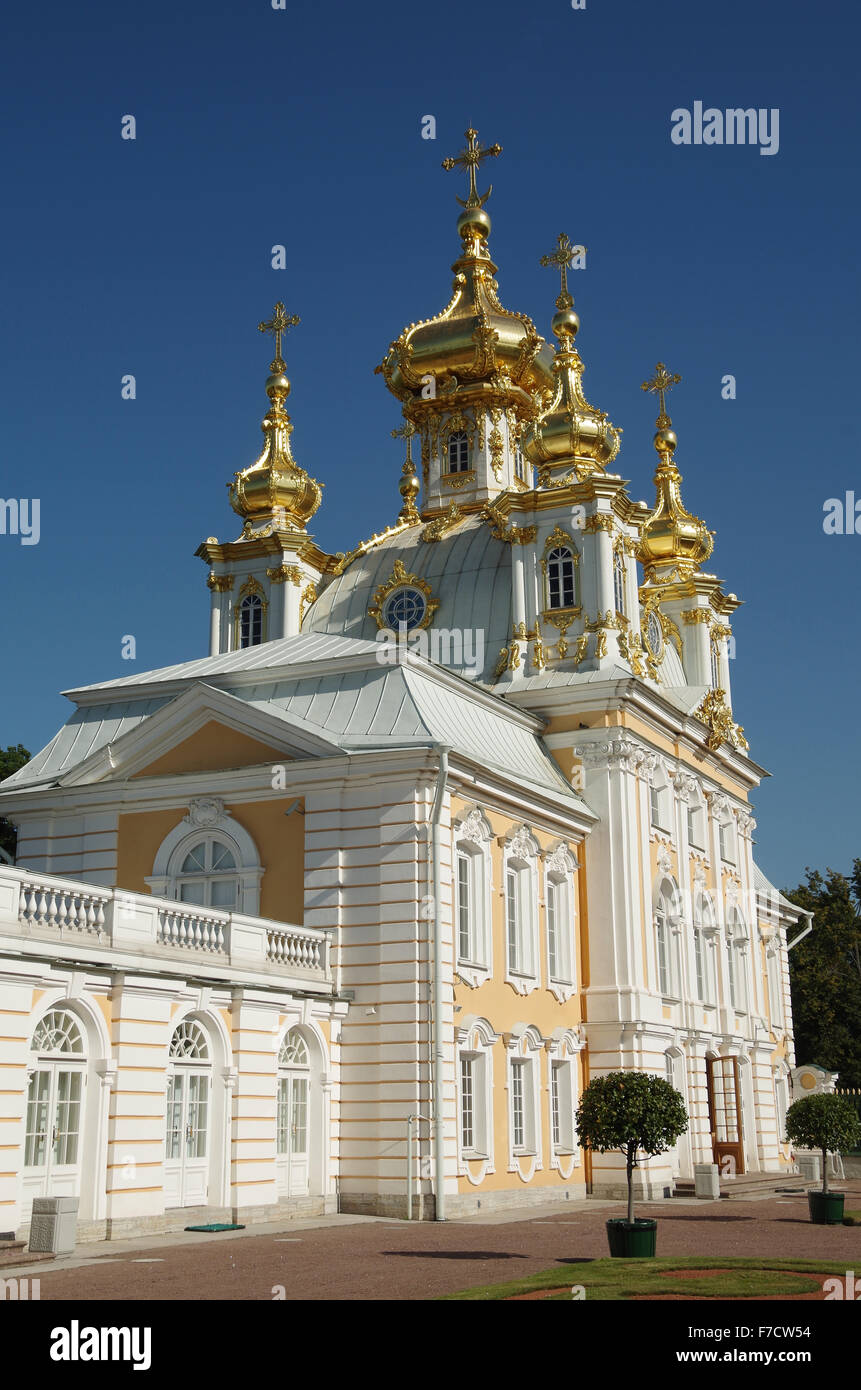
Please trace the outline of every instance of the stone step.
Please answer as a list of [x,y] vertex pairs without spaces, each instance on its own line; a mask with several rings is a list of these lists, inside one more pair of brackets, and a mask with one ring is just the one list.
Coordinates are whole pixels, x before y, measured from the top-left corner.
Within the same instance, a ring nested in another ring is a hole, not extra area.
[[[736,1178],[720,1178],[720,1197],[727,1198],[737,1196],[775,1193],[779,1191],[805,1191],[810,1184],[808,1180],[801,1175],[785,1173],[781,1171],[743,1174]],[[695,1182],[691,1179],[677,1179],[675,1183],[675,1197],[686,1197],[695,1195]]]
[[53,1260],[58,1257],[50,1253],[34,1252],[27,1249],[24,1241],[0,1241],[0,1269],[19,1267]]

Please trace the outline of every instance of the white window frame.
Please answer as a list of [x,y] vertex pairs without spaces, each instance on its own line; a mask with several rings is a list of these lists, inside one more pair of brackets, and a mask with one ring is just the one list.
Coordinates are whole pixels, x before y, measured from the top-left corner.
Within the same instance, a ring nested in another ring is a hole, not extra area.
[[[202,797],[191,800],[188,814],[168,833],[157,851],[152,874],[144,880],[154,896],[177,900],[181,866],[190,851],[209,837],[224,841],[235,855],[239,885],[235,907],[228,910],[255,917],[259,913],[260,883],[264,872],[256,845],[246,830],[233,818],[220,798]],[[189,902],[186,908],[193,909],[196,905]]]
[[707,821],[704,804],[698,798],[693,798],[688,802],[687,811],[688,849],[695,852],[706,855],[708,834],[707,827]]
[[672,836],[672,803],[670,786],[665,773],[662,768],[658,767],[653,772],[649,785],[649,819],[652,832],[657,832],[666,836]]
[[[506,980],[521,994],[526,994],[539,985],[538,912],[538,878],[537,865],[539,846],[528,827],[522,824],[504,844],[502,891],[505,927]],[[512,935],[517,949],[512,952]]]
[[[714,962],[714,940],[716,932],[714,909],[707,895],[701,891],[696,895],[693,926],[692,957],[692,980],[695,1002],[704,1007],[713,1007],[717,1004]],[[698,938],[702,946],[703,982],[703,995],[699,994],[697,981],[696,958]]]
[[[579,863],[565,841],[560,841],[545,857],[544,868],[545,964],[548,988],[560,1002],[566,1002],[576,989],[577,920],[575,872]],[[551,931],[554,937],[555,953],[551,951]],[[555,900],[555,914],[551,905]]]
[[719,824],[719,849],[721,861],[735,866],[737,862],[737,848],[734,823],[730,817],[725,817]]
[[[486,1019],[467,1016],[455,1032],[458,1045],[457,1066],[457,1128],[458,1172],[476,1186],[480,1184],[486,1175],[494,1172],[493,1089],[493,1048],[499,1037]],[[464,1060],[472,1064],[472,1107],[473,1143],[471,1147],[463,1147],[463,1064]]]
[[[480,807],[473,807],[453,824],[453,887],[452,891],[454,940],[458,974],[463,981],[474,989],[492,973],[492,938],[490,921],[492,897],[492,861],[491,852],[492,830]],[[467,861],[469,893],[469,920],[470,952],[464,955],[461,949],[461,909],[460,868],[461,856]]]
[[[677,885],[669,876],[665,876],[658,886],[653,913],[655,961],[655,973],[657,992],[667,1001],[678,1002],[681,998],[680,961],[680,931],[679,894]],[[661,964],[661,939],[665,941],[665,978],[662,979]]]
[[736,907],[732,906],[728,912],[726,932],[728,977],[728,1007],[737,1015],[745,1016],[750,1012],[751,996],[747,970],[747,930]]
[[[507,1072],[509,1171],[518,1172],[528,1180],[542,1167],[542,1136],[540,1102],[541,1090],[540,1061],[544,1045],[539,1030],[532,1026],[517,1025],[508,1039]],[[522,1122],[521,1142],[516,1142],[517,1098],[517,1076],[521,1078],[519,1111]],[[525,1160],[529,1171],[525,1172],[520,1163]]]
[[[560,1027],[555,1029],[546,1045],[548,1061],[547,1094],[548,1131],[550,1142],[549,1167],[558,1171],[563,1180],[569,1180],[577,1167],[581,1166],[581,1154],[574,1123],[579,1097],[579,1054],[586,1044],[573,1030]],[[557,1090],[560,1122],[558,1140],[554,1132],[554,1089]]]

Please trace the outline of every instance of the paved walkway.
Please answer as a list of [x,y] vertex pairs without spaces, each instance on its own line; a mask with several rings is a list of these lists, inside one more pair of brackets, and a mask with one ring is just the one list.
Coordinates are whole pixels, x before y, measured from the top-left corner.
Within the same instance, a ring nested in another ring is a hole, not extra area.
[[[267,1225],[219,1235],[186,1233],[80,1246],[75,1255],[18,1270],[20,1277],[40,1278],[41,1300],[270,1300],[282,1294],[288,1300],[412,1300],[430,1298],[479,1284],[505,1281],[558,1264],[565,1283],[574,1262],[607,1255],[605,1219],[624,1214],[624,1204],[587,1199],[573,1207],[552,1206],[472,1217],[440,1225],[341,1215]],[[637,1214],[658,1217],[658,1255],[785,1256],[843,1261],[861,1277],[861,1227],[814,1226],[808,1219],[806,1194],[765,1198],[638,1204]],[[843,1183],[847,1209],[861,1209],[861,1182]]]

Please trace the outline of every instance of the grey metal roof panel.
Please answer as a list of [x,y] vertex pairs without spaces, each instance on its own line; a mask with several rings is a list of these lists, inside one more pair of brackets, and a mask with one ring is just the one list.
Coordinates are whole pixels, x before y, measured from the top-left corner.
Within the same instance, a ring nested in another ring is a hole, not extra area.
[[71,697],[100,690],[109,690],[178,681],[207,680],[212,676],[257,670],[278,669],[295,664],[371,654],[376,650],[375,643],[351,641],[335,634],[315,634],[303,632],[295,636],[230,653],[190,661],[131,676],[121,677],[64,692]]

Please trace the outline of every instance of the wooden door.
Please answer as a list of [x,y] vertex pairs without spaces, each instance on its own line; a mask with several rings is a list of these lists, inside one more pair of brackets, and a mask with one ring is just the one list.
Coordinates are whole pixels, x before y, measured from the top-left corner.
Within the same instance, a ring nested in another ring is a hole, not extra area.
[[736,1177],[744,1172],[741,1094],[738,1061],[737,1057],[717,1057],[707,1059],[709,1111],[714,1163],[718,1165],[721,1177]]

